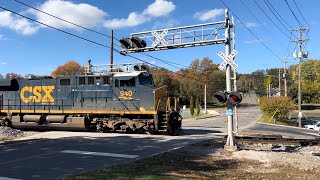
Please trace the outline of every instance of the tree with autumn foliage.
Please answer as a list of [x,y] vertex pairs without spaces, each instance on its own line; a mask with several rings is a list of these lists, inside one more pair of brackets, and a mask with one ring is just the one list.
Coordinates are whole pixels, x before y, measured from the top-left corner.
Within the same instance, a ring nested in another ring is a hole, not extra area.
[[75,75],[79,73],[82,74],[84,73],[84,67],[83,67],[78,63],[75,61],[70,61],[65,64],[57,67],[51,74],[51,76],[54,78],[58,78],[56,77],[60,76]]
[[8,73],[5,75],[5,79],[15,79],[13,78],[19,79],[23,79],[22,75],[15,73]]
[[[302,96],[301,97],[303,102],[306,103],[315,103],[319,104],[320,102],[320,70],[319,72],[320,66],[320,60],[318,59],[311,59],[306,61],[301,64],[301,92]],[[290,67],[289,68],[288,74],[291,75],[291,80],[288,82],[293,81],[289,84],[288,89],[288,95],[297,100],[298,94],[299,67],[298,64]]]

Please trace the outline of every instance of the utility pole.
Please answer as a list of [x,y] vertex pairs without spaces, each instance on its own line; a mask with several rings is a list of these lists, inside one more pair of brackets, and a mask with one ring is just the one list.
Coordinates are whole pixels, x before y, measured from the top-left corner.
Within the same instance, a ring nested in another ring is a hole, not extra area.
[[[228,122],[228,135],[226,143],[224,147],[227,151],[234,151],[238,148],[237,147],[235,144],[235,139],[233,133],[233,114],[231,113],[229,114],[227,114]],[[230,22],[228,10],[227,8],[225,11],[225,18],[226,24],[225,22],[226,27],[225,32],[225,37],[226,41],[225,42],[225,55],[228,56],[230,55],[231,48],[230,43]],[[227,92],[231,92],[232,91],[231,86],[232,88],[231,75],[231,67],[228,63],[226,66],[226,90]],[[229,103],[227,103],[227,111],[232,111],[233,107],[234,106]]]
[[[300,28],[296,29],[292,29],[291,31],[298,31],[299,33],[299,38],[298,40],[294,40],[291,42],[295,42],[299,44],[299,51],[297,56],[299,59],[299,66],[298,64],[299,69],[299,73],[298,78],[299,78],[298,83],[298,105],[299,113],[298,115],[299,127],[302,127],[302,123],[301,120],[302,116],[301,107],[301,65],[303,58],[307,58],[307,53],[305,52],[303,52],[303,43],[310,39],[303,39],[303,35],[304,31],[306,31],[310,29],[308,28]],[[296,56],[295,54],[294,56]]]
[[278,74],[279,78],[278,76],[279,84],[279,96],[281,96],[281,71],[279,67],[279,73]]
[[113,30],[111,30],[111,43],[110,48],[111,46],[110,51],[110,62],[111,66],[110,67],[112,72],[113,65],[112,67],[113,63],[113,55],[114,41],[114,37]]
[[288,58],[284,57],[284,71],[283,75],[284,81],[284,86],[285,96],[287,96],[287,86],[286,73],[286,69],[287,59]]
[[[235,46],[236,42],[235,44],[235,31],[234,22],[234,18],[232,15],[232,42],[233,48],[231,49],[235,50],[236,49]],[[235,106],[234,109],[234,114],[235,118],[234,116],[235,122],[235,132],[237,135],[238,131],[238,119],[237,110],[237,106]],[[236,93],[237,91],[237,76],[236,72],[237,72],[235,68],[233,71],[233,81],[234,85],[233,83],[234,89],[233,89]],[[236,60],[234,56],[233,60],[236,64]]]

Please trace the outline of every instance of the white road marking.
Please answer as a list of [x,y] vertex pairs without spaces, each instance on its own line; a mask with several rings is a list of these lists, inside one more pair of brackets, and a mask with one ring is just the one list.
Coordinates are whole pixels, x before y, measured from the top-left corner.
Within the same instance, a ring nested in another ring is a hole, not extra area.
[[86,155],[101,156],[116,157],[125,158],[129,158],[131,159],[139,157],[140,156],[135,155],[121,154],[111,153],[95,152],[84,151],[70,150],[65,150],[60,152],[65,153],[77,154]]
[[20,179],[11,178],[5,177],[0,177],[0,180],[22,180]]
[[[319,135],[319,133],[311,133],[303,132],[304,134],[315,135]],[[315,132],[317,132],[316,130]]]

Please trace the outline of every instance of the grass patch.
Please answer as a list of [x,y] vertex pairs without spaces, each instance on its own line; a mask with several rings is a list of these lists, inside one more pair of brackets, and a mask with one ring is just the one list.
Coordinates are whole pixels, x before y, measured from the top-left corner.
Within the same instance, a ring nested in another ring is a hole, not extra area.
[[11,139],[12,138],[1,136],[0,137],[0,142],[3,141]]
[[[211,179],[215,180],[226,179],[241,179],[245,180],[252,179],[291,179],[309,179],[305,177],[310,175],[310,172],[302,170],[298,170],[289,166],[267,166],[260,162],[254,160],[229,158],[232,153],[220,151],[222,150],[224,143],[220,140],[212,140],[195,144],[176,150],[157,155],[149,158],[139,160],[125,164],[117,165],[102,169],[88,172],[81,174],[63,177],[60,179],[69,180],[110,179],[123,180],[121,179],[148,180],[156,180],[197,179]],[[320,176],[319,172],[314,172],[310,179],[315,179]]]
[[[320,117],[320,110],[313,111],[315,110],[311,111],[302,110],[303,114],[303,116],[312,117]],[[292,112],[290,116],[293,117],[297,117],[298,115],[298,111],[293,111],[295,112]]]
[[276,120],[275,122],[275,120],[271,118],[271,116],[264,115],[260,118],[259,122],[261,123],[274,124],[280,125],[291,126],[296,126],[296,122],[292,120]]

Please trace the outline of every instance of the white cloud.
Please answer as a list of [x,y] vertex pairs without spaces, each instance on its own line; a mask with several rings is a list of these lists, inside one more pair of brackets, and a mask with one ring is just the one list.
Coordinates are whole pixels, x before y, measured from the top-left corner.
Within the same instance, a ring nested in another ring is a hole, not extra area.
[[25,35],[29,35],[33,34],[37,32],[39,28],[40,27],[34,24],[33,24],[27,20],[19,17],[14,16],[11,12],[6,11],[2,11],[1,13],[0,11],[0,27],[5,27],[14,30],[19,33]]
[[201,21],[214,20],[219,16],[223,15],[225,11],[224,9],[213,9],[213,10],[198,12],[197,11],[194,15],[194,18],[201,20]]
[[141,14],[139,14],[135,12],[131,12],[128,17],[129,18],[124,19],[124,18],[119,19],[115,18],[117,19],[108,20],[104,22],[104,26],[108,28],[114,29],[127,27],[131,27],[139,25],[151,19]]
[[[90,28],[95,27],[100,25],[104,22],[105,18],[108,14],[102,10],[94,6],[84,3],[76,4],[69,1],[59,0],[48,0],[39,6],[38,9],[58,17],[79,25],[84,26]],[[53,17],[47,15],[43,13],[30,9],[28,11],[36,16],[37,20],[46,24],[53,26],[57,28],[63,28],[76,29],[77,27],[71,24],[62,21]]]
[[156,61],[152,61],[149,63],[155,65],[156,63]]
[[179,25],[180,23],[178,20],[174,19],[170,19],[168,20],[163,22],[161,21],[155,22],[153,26],[153,29],[160,29],[169,28]]
[[[38,6],[37,8],[44,12],[51,14],[60,18],[85,27],[92,28],[103,26],[107,28],[118,28],[131,27],[139,25],[158,17],[165,16],[171,13],[175,8],[174,2],[163,0],[156,0],[141,12],[132,12],[125,18],[120,18],[108,19],[108,13],[90,4],[82,3],[77,4],[67,0],[48,0]],[[45,26],[31,22],[21,17],[15,16],[9,12],[4,11],[0,13],[0,27],[6,27],[16,31],[21,34],[26,35],[30,35],[36,33],[41,28],[45,28]],[[60,29],[74,29],[79,30],[80,28],[71,24],[45,14],[30,8],[20,13],[27,14],[29,16],[33,16],[38,21]]]
[[8,63],[6,62],[0,62],[1,65],[6,65]]
[[104,26],[108,28],[115,29],[120,28],[131,27],[139,25],[151,20],[153,18],[169,15],[175,8],[175,6],[172,2],[163,0],[155,0],[155,2],[151,4],[145,9],[144,9],[142,13],[135,12],[131,12],[128,16],[127,18],[120,18],[122,19],[117,18],[105,21]]
[[249,28],[256,27],[260,26],[260,24],[253,22],[248,22],[244,24]]
[[175,5],[170,1],[160,0],[156,0],[156,1],[148,6],[143,12],[143,14],[150,15],[150,16],[159,17],[164,16],[169,14],[173,11],[175,10]]

